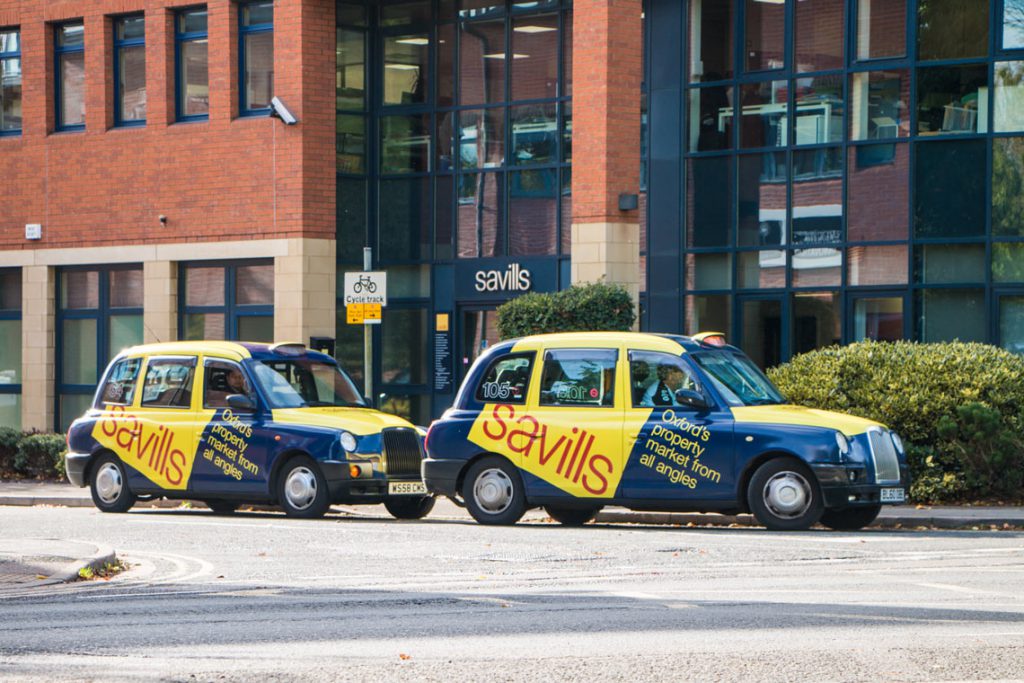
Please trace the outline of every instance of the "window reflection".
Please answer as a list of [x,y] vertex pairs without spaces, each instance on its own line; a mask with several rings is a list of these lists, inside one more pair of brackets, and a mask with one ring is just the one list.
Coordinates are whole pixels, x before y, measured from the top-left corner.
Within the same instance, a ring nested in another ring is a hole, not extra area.
[[761,71],[779,69],[785,67],[785,2],[764,2],[760,0],[745,0],[745,67],[747,71]]
[[336,35],[336,109],[363,109],[365,102],[365,37],[363,31],[358,31],[338,28]]
[[906,0],[858,0],[856,12],[856,56],[857,60],[875,59],[889,57],[901,57],[906,54],[905,35],[906,11]]
[[1024,137],[1008,137],[993,139],[992,206],[992,231],[994,235],[1009,236],[1024,236]]
[[796,3],[795,29],[796,41],[796,71],[809,72],[843,68],[844,22],[845,0],[803,0]]
[[762,250],[758,251],[739,252],[736,256],[737,287],[741,289],[773,289],[786,287],[786,252],[782,250]]
[[983,140],[920,143],[915,148],[914,234],[918,237],[947,237],[983,235],[985,226],[985,146]]
[[904,245],[881,245],[877,246],[854,246],[847,250],[848,283],[852,286],[893,285],[902,285],[908,283],[908,248]]
[[487,173],[464,173],[459,176],[458,192],[457,241],[458,257],[504,256],[505,235],[504,214],[504,174],[489,172]]
[[704,331],[719,331],[724,333],[727,339],[732,339],[730,295],[691,295],[686,297],[686,318],[685,329],[687,333],[694,334]]
[[787,81],[778,80],[741,85],[741,113],[740,146],[747,148],[784,146],[787,142],[786,124],[788,120]]
[[704,151],[732,148],[733,113],[733,88],[724,86],[711,86],[689,90],[689,125],[688,134],[690,151]]
[[930,244],[917,247],[915,253],[915,282],[931,284],[981,283],[985,280],[986,265],[984,245],[976,244],[967,245],[957,244]]
[[842,151],[840,146],[793,152],[793,180],[792,199],[793,205],[792,228],[792,241],[793,245],[810,244],[830,244],[842,241]]
[[792,352],[796,354],[803,353],[827,346],[840,343],[841,338],[839,294],[835,292],[822,292],[818,293],[801,293],[793,295],[793,347]]
[[509,253],[513,256],[526,256],[555,255],[556,249],[558,179],[557,168],[520,171],[509,174]]
[[408,105],[425,103],[429,92],[427,79],[429,50],[430,41],[427,34],[409,34],[397,36],[385,36],[384,41],[384,61],[383,104],[388,105]]
[[1013,62],[996,62],[994,66],[995,81],[994,86],[994,132],[1009,132],[1024,131],[1024,62],[1015,61]]
[[849,241],[866,241],[906,239],[908,232],[909,172],[909,146],[905,144],[888,144],[860,146],[849,148],[847,187],[847,228]]
[[796,118],[794,143],[800,145],[817,144],[831,142],[841,142],[843,138],[843,124],[844,104],[842,75],[797,79],[794,84]]
[[987,132],[988,91],[987,67],[983,65],[932,67],[918,69],[917,98],[918,124],[918,134],[927,135]]
[[1002,35],[1002,49],[1015,49],[1024,48],[1024,0],[1003,0]]
[[733,77],[733,17],[735,9],[735,0],[691,0],[689,16],[690,36],[690,56],[688,62],[689,82],[710,82],[727,79]]
[[391,116],[381,117],[382,152],[381,169],[384,173],[424,172],[429,170],[430,150],[429,115],[412,115],[408,116]]
[[506,59],[505,38],[505,22],[502,20],[492,21],[464,22],[460,30],[459,76],[460,80],[460,100],[462,104],[486,104],[504,101]]
[[850,120],[850,140],[888,139],[908,136],[910,131],[910,114],[908,106],[910,95],[910,83],[909,74],[906,70],[857,72],[851,75],[850,86],[851,115]]
[[920,60],[928,60],[981,57],[988,53],[989,22],[989,0],[929,0],[918,4],[918,55]]
[[722,247],[730,245],[732,240],[733,186],[733,161],[731,157],[692,158],[688,161],[686,205],[687,209],[687,247]]
[[511,37],[513,58],[511,80],[512,100],[520,100],[554,98],[558,96],[558,15],[534,15],[523,17],[518,17],[513,21]]
[[518,165],[544,164],[557,163],[558,132],[555,104],[543,104],[515,106],[511,108],[512,146],[511,163]]
[[416,260],[430,257],[430,177],[418,177],[387,180],[381,180],[380,225],[379,245],[380,258],[388,260]]
[[897,341],[903,338],[903,297],[864,297],[855,300],[854,311],[853,340],[858,341],[866,340]]
[[470,110],[459,112],[459,148],[461,168],[484,168],[500,166],[504,160],[504,138],[505,124],[503,108],[482,110]]
[[918,301],[919,319],[918,323],[920,340],[924,342],[967,341],[985,341],[986,335],[985,295],[983,289],[939,289],[937,290],[925,290],[919,294]]
[[786,216],[788,206],[786,185],[789,175],[785,152],[774,152],[741,156],[738,160],[738,237],[740,246],[771,246],[784,244]]

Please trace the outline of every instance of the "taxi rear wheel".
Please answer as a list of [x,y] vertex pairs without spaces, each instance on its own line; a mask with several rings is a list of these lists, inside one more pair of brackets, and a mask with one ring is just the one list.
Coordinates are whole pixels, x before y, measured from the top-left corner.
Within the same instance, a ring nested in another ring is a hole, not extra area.
[[103,512],[118,513],[126,512],[134,505],[136,498],[129,488],[125,468],[122,462],[115,456],[111,454],[106,454],[99,457],[92,469],[90,475],[90,490],[92,499],[97,508]]
[[825,526],[838,531],[855,531],[867,526],[875,520],[881,511],[881,504],[861,507],[826,510],[819,521]]
[[748,505],[760,523],[771,530],[805,530],[820,520],[824,510],[822,496],[814,476],[806,466],[791,458],[777,458],[762,464],[755,472],[750,482],[747,493]]
[[225,500],[205,500],[204,503],[210,510],[216,514],[224,515],[236,512],[239,507],[239,503]]
[[594,519],[602,507],[590,508],[566,508],[554,506],[545,506],[545,510],[550,517],[561,524],[567,526],[582,526]]
[[298,456],[289,461],[282,470],[278,479],[278,501],[288,516],[300,518],[320,518],[327,512],[330,504],[326,481],[315,461],[306,456]]
[[433,509],[436,499],[432,496],[424,496],[422,497],[414,497],[392,498],[386,499],[384,503],[385,507],[391,515],[398,519],[414,520],[423,518]]
[[520,519],[526,510],[525,490],[520,477],[515,467],[505,459],[495,456],[489,456],[474,463],[469,469],[463,482],[462,493],[467,509],[478,523],[492,525],[513,525]]

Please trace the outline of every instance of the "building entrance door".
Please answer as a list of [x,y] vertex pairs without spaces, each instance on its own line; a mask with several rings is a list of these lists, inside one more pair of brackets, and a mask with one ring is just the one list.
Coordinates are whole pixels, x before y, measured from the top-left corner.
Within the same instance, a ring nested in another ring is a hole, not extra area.
[[499,341],[499,337],[496,320],[496,305],[460,306],[458,316],[458,378],[460,384],[476,358],[492,345]]
[[785,338],[783,321],[785,317],[785,299],[781,296],[738,296],[736,314],[737,318],[735,327],[740,347],[760,368],[765,369],[779,364],[783,359]]
[[997,344],[1002,348],[1020,354],[1024,353],[1024,291],[996,292],[994,299],[997,310],[994,317],[997,327]]

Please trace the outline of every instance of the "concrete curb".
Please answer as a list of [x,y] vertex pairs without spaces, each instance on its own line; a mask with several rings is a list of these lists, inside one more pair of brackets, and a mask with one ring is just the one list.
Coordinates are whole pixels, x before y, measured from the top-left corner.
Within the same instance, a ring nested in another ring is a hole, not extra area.
[[[727,515],[712,513],[625,512],[613,511],[603,511],[596,516],[594,522],[601,523],[654,525],[697,526],[731,526],[756,527],[761,526],[751,514]],[[1003,518],[987,517],[976,518],[931,516],[894,516],[878,517],[868,528],[905,528],[930,527],[946,529],[999,528],[1017,528],[1024,527],[1020,522]]]
[[41,581],[36,585],[40,586],[71,582],[79,579],[79,572],[84,568],[88,567],[95,572],[101,569],[107,564],[114,564],[117,560],[117,555],[113,548],[98,545],[96,553],[89,557],[76,559],[63,567],[60,571]]

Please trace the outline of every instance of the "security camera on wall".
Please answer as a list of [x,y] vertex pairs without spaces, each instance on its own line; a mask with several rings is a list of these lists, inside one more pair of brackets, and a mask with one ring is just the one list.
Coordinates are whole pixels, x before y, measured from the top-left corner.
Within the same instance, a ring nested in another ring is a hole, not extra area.
[[294,116],[286,106],[276,95],[271,101],[271,116],[279,118],[287,125],[293,125],[298,123],[298,119]]

